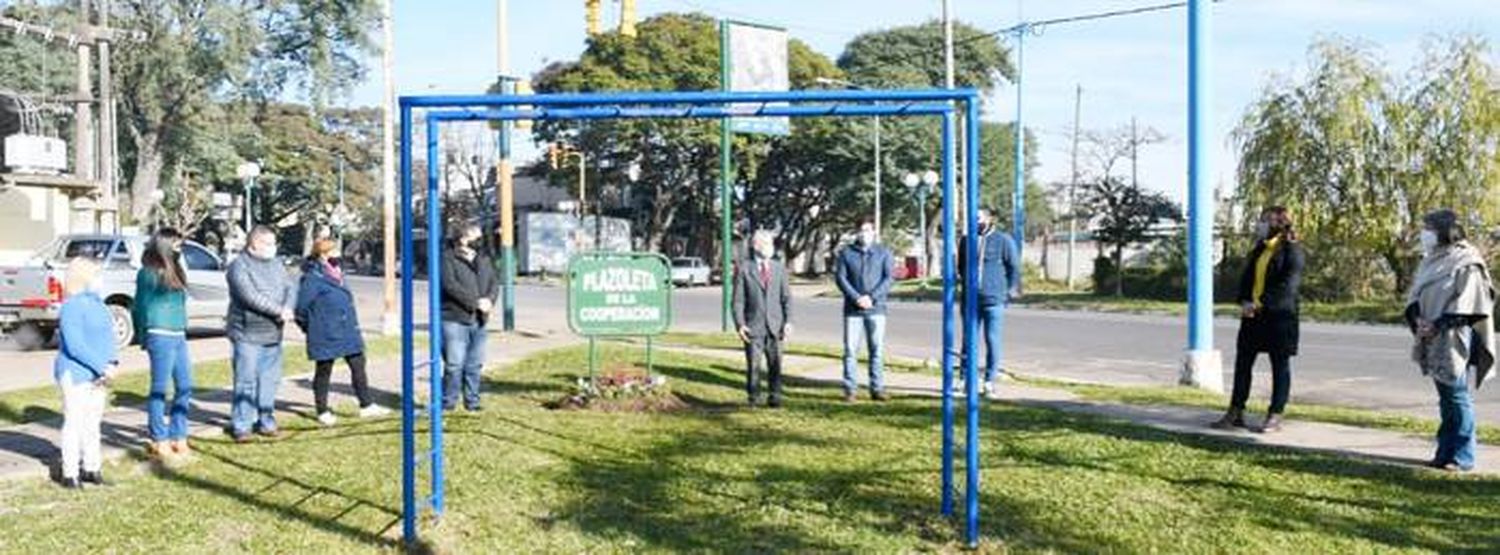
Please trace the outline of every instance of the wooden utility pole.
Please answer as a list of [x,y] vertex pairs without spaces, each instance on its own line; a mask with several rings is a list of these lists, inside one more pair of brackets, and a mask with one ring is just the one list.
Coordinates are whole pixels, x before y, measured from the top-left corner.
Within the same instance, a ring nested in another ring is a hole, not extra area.
[[[106,33],[98,38],[99,89],[100,93],[99,122],[99,178],[102,190],[97,229],[101,232],[119,233],[118,145],[116,109],[114,98],[110,35]],[[98,19],[100,28],[109,29],[113,0],[100,0],[100,9]]]
[[[395,85],[394,80],[394,44],[392,0],[382,0],[381,24],[383,41],[382,56],[383,89],[382,102],[382,180],[383,214],[383,307],[382,331],[387,335],[399,334],[400,318],[396,311],[396,287],[395,283],[396,263],[396,199],[395,182],[396,176],[394,134]],[[402,202],[410,202],[409,198]]]
[[1072,136],[1071,159],[1071,177],[1068,192],[1068,202],[1069,234],[1067,252],[1067,262],[1066,281],[1068,290],[1073,291],[1075,287],[1075,265],[1074,254],[1076,246],[1077,225],[1077,208],[1076,191],[1079,179],[1078,162],[1078,151],[1081,121],[1081,101],[1082,87],[1078,84],[1075,95],[1075,120]]
[[[95,170],[98,162],[95,157],[95,132],[92,105],[94,100],[92,82],[92,51],[88,41],[79,41],[76,46],[77,58],[77,69],[74,116],[74,175],[83,180],[93,181],[96,175]],[[91,20],[90,13],[91,0],[79,0],[79,21],[86,27]]]

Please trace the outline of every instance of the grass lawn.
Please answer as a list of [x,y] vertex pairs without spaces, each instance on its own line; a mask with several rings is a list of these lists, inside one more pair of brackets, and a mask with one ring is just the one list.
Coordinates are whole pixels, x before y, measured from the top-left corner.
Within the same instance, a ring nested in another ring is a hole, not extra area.
[[[933,398],[902,398],[887,404],[838,402],[836,388],[795,384],[787,409],[742,409],[739,372],[714,361],[663,352],[657,367],[694,409],[664,415],[548,411],[539,405],[558,396],[585,367],[584,349],[572,348],[539,355],[489,376],[485,413],[449,418],[447,515],[440,524],[424,524],[425,547],[438,552],[506,553],[767,552],[878,552],[959,551],[961,544],[955,522],[938,517],[937,412]],[[1487,551],[1500,547],[1500,481],[1185,437],[1079,415],[996,403],[983,416],[982,550],[992,552],[1333,553]],[[391,419],[295,432],[281,441],[238,446],[215,440],[199,441],[199,461],[181,468],[124,476],[117,487],[74,494],[39,481],[0,484],[0,534],[11,552],[183,552],[332,553],[398,551],[389,533],[399,514],[398,422]],[[605,360],[637,360],[634,347],[607,347]]]
[[[1095,295],[1089,292],[1070,292],[1060,289],[1053,283],[1039,289],[1029,288],[1017,304],[1030,308],[1136,314],[1186,315],[1187,307],[1186,302]],[[1344,303],[1320,303],[1306,302],[1302,304],[1302,316],[1305,321],[1335,323],[1401,324],[1403,320],[1401,302],[1385,302],[1361,301]],[[914,280],[899,282],[891,291],[891,298],[903,300],[940,302],[942,293],[941,281],[930,280],[925,284]],[[1215,316],[1232,318],[1239,316],[1238,307],[1232,304],[1216,304]]]
[[[61,398],[56,387],[49,385],[0,393],[0,426],[17,425],[61,417]],[[120,376],[111,390],[111,406],[143,405],[149,392],[150,376],[147,369],[129,369]],[[194,391],[203,391],[230,387],[232,379],[231,363],[227,358],[205,361],[194,361],[193,368]],[[306,359],[302,344],[288,344],[284,361],[284,376],[313,372],[313,363]],[[372,362],[400,354],[399,338],[367,338],[367,356]]]

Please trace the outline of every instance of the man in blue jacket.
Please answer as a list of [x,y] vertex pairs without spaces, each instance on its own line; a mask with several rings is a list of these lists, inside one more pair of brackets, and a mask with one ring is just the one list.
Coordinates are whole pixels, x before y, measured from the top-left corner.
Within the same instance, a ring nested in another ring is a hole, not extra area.
[[[979,232],[977,289],[979,316],[986,352],[984,382],[981,386],[982,395],[990,396],[993,392],[996,379],[1005,377],[1001,365],[1003,348],[1002,335],[1005,310],[1010,301],[1019,298],[1021,283],[1021,263],[1019,251],[1011,236],[994,224],[991,210],[982,208],[978,212]],[[959,260],[960,276],[966,260],[966,249],[961,249]]]
[[861,341],[865,342],[869,360],[870,388],[872,398],[877,401],[886,401],[883,379],[883,350],[886,315],[887,297],[893,282],[893,257],[887,249],[876,242],[877,237],[873,220],[867,219],[861,223],[855,242],[838,252],[835,264],[835,280],[843,296],[844,334],[843,373],[845,401],[854,402],[858,383],[856,372],[856,355]]

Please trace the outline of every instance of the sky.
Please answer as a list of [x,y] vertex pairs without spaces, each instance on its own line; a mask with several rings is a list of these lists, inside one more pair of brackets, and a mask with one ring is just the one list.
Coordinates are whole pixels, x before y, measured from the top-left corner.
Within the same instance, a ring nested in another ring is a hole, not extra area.
[[[1139,176],[1144,185],[1180,200],[1186,197],[1186,10],[1166,11],[1047,27],[1025,39],[1022,87],[1025,125],[1039,136],[1037,179],[1044,184],[1068,181],[1075,87],[1082,86],[1082,127],[1085,131],[1127,125],[1132,118],[1165,134],[1167,141],[1141,150]],[[1250,104],[1278,76],[1294,78],[1306,70],[1308,46],[1320,38],[1338,36],[1368,43],[1393,72],[1402,73],[1415,62],[1426,39],[1460,32],[1500,40],[1500,0],[1224,0],[1214,6],[1211,47],[1212,180],[1227,189],[1232,189],[1235,161],[1229,134]],[[495,5],[494,0],[427,0],[394,2],[397,94],[469,93],[483,91],[497,72]],[[850,40],[861,33],[937,19],[941,13],[941,0],[637,0],[640,20],[661,12],[701,12],[711,16],[779,26],[834,60]],[[584,0],[510,0],[510,40],[512,74],[528,76],[553,61],[576,59],[585,46]],[[984,29],[1003,29],[1017,23],[1155,5],[1164,0],[950,0],[954,18]],[[1008,122],[1015,118],[1016,87],[1007,81],[996,89],[983,106],[984,118]],[[382,86],[379,58],[371,59],[369,79],[355,89],[348,100],[355,105],[378,105]],[[605,23],[612,27],[618,18],[618,3],[605,0]]]

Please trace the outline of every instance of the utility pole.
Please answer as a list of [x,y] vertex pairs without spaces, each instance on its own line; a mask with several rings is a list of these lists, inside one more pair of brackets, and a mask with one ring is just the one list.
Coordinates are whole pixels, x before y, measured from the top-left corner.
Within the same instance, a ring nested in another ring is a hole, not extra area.
[[1073,291],[1075,287],[1074,253],[1076,248],[1077,222],[1076,191],[1079,179],[1078,162],[1078,151],[1081,121],[1081,100],[1082,90],[1081,84],[1076,86],[1075,99],[1075,122],[1072,135],[1071,159],[1071,178],[1068,193],[1069,233],[1067,252],[1067,262],[1066,281],[1068,290]]
[[[99,159],[100,178],[103,189],[98,227],[100,232],[119,233],[118,151],[117,144],[116,112],[113,89],[111,33],[103,33],[98,39],[99,88],[100,94],[99,120],[100,124]],[[100,28],[109,29],[113,0],[99,0],[100,8],[98,19]]]
[[[383,0],[381,13],[383,94],[382,103],[382,169],[383,225],[383,306],[382,331],[387,336],[399,333],[400,319],[396,312],[396,286],[395,282],[396,264],[396,173],[394,136],[395,98],[394,65],[393,0]],[[401,222],[410,226],[412,222]]]
[[[94,155],[95,135],[92,106],[93,96],[91,77],[91,65],[92,55],[89,41],[79,41],[76,46],[77,64],[74,121],[74,171],[76,176],[82,180],[93,181],[96,176],[95,170],[97,163]],[[93,0],[79,0],[79,19],[85,27],[91,19],[90,8]]]

